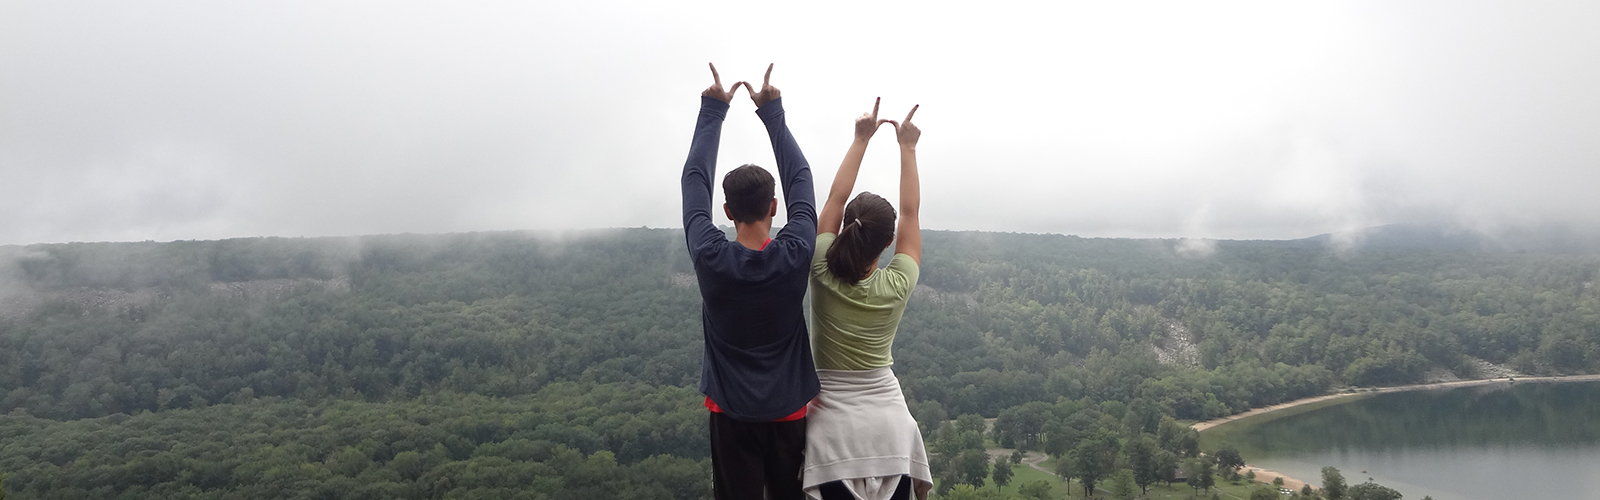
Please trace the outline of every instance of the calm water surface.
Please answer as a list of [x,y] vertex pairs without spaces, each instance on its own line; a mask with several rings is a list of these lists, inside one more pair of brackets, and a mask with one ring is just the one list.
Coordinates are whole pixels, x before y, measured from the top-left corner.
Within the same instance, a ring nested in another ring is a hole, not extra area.
[[1337,466],[1351,485],[1370,479],[1400,491],[1406,499],[1417,500],[1428,494],[1438,500],[1564,499],[1600,499],[1600,382],[1502,384],[1435,391],[1388,393],[1257,423],[1248,420],[1219,428],[1216,438],[1238,445],[1247,462],[1320,485],[1322,466]]

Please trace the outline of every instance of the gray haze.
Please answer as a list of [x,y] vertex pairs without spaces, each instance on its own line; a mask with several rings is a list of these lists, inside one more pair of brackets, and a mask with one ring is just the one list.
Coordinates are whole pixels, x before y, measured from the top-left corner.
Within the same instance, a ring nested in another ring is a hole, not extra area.
[[[678,225],[678,178],[711,60],[727,82],[754,79],[773,61],[793,131],[811,161],[822,197],[850,139],[851,120],[882,95],[885,117],[898,118],[918,103],[925,225],[931,228],[1199,238],[1293,238],[1389,223],[1443,223],[1487,230],[1532,226],[1597,227],[1600,211],[1600,2],[1092,3],[903,4],[865,7],[849,2],[780,7],[739,1],[692,8],[660,2],[98,2],[14,0],[0,3],[0,244],[55,242]],[[773,163],[764,132],[742,90],[725,125],[720,167]],[[859,187],[895,198],[896,161],[892,130],[884,128],[869,151]]]

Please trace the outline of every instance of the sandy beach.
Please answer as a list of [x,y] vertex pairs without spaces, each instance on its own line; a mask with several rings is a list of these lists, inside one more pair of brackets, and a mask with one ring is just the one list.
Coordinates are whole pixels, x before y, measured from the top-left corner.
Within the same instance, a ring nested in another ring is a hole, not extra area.
[[[1259,408],[1226,417],[1196,423],[1191,426],[1198,431],[1204,431],[1229,422],[1324,401],[1374,394],[1423,390],[1446,389],[1489,385],[1500,383],[1536,383],[1600,381],[1600,374],[1588,375],[1541,377],[1509,377],[1420,384],[1366,389],[1301,399],[1282,404]],[[1269,483],[1276,477],[1283,477],[1286,487],[1298,490],[1308,482],[1274,471],[1248,465],[1241,472],[1255,470],[1259,482]],[[1319,487],[1313,484],[1313,488]]]

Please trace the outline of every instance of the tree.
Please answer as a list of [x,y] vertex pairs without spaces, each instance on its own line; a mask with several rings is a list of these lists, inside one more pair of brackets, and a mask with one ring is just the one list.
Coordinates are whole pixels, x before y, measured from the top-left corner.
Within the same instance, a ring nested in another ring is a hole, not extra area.
[[1028,450],[1037,448],[1039,444],[1039,437],[1047,420],[1050,406],[1039,402],[1035,402],[1002,410],[994,421],[992,434],[1001,447]]
[[1025,453],[1021,450],[1014,450],[1010,457],[1010,462],[1013,464],[1020,464],[1025,457]]
[[1283,488],[1285,483],[1282,476],[1275,476],[1272,481],[1272,485],[1276,488]]
[[1302,497],[1310,498],[1314,498],[1316,493],[1312,486],[1310,484],[1306,484],[1301,487],[1300,493]]
[[1134,475],[1132,471],[1128,469],[1120,469],[1110,476],[1106,489],[1111,496],[1118,500],[1127,500],[1135,496],[1137,486],[1134,479]]
[[1236,471],[1245,465],[1245,463],[1237,449],[1231,445],[1225,445],[1215,453],[1216,466],[1219,470]]
[[993,464],[992,478],[996,485],[998,490],[1008,484],[1013,476],[1013,472],[1011,464],[1005,456],[996,456],[994,466]]
[[1077,476],[1077,470],[1075,461],[1070,454],[1057,458],[1054,472],[1058,477],[1064,481],[1070,481]]
[[980,488],[985,485],[987,476],[989,476],[989,461],[987,453],[981,449],[968,449],[963,451],[957,460],[956,470],[961,483],[972,485],[976,488]]
[[1115,463],[1116,449],[1116,437],[1109,435],[1102,435],[1083,440],[1069,455],[1066,459],[1072,463],[1072,469],[1085,489],[1085,497],[1093,494],[1096,484],[1110,474]]
[[1259,488],[1255,488],[1250,495],[1249,500],[1276,500],[1280,497],[1277,489]]
[[1351,500],[1400,500],[1402,497],[1401,493],[1393,489],[1369,481],[1348,488],[1345,496]]
[[1199,451],[1198,436],[1198,432],[1191,428],[1187,428],[1187,430],[1180,438],[1178,442],[1178,451],[1180,455],[1190,457],[1198,456]]
[[1165,478],[1170,471],[1161,471],[1157,460],[1155,444],[1148,436],[1141,435],[1129,441],[1125,449],[1128,464],[1132,471],[1135,482],[1139,487],[1142,493],[1148,493],[1148,487],[1158,480]]
[[1339,470],[1334,467],[1329,466],[1322,469],[1323,483],[1322,491],[1325,498],[1329,500],[1341,500],[1345,498],[1346,488],[1345,480]]
[[1162,449],[1158,449],[1155,454],[1155,466],[1160,478],[1170,487],[1175,473],[1178,469],[1180,461],[1177,455],[1167,450]]
[[945,500],[1000,500],[998,493],[984,490],[968,485],[961,485],[953,487],[946,493],[940,496]]
[[1198,493],[1203,490],[1208,491],[1215,483],[1214,470],[1211,461],[1203,457],[1190,459],[1185,462],[1184,470],[1186,475],[1186,483]]
[[985,432],[987,425],[981,415],[973,414],[963,414],[956,419],[955,425],[958,430],[964,432],[976,432],[980,434]]
[[1048,500],[1051,496],[1052,486],[1046,481],[1035,481],[1022,485],[1018,488],[1018,494],[1026,499],[1033,500]]

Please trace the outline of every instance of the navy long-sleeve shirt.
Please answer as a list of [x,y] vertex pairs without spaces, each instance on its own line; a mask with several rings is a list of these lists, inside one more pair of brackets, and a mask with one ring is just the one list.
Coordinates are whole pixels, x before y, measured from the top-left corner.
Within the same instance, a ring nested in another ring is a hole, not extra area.
[[729,104],[704,96],[682,179],[684,225],[689,254],[695,268],[703,300],[702,311],[705,347],[700,388],[727,416],[743,421],[770,421],[791,415],[806,405],[819,391],[802,304],[806,292],[817,224],[813,184],[809,167],[786,124],[780,97],[759,108],[756,112],[766,125],[777,162],[778,179],[786,204],[787,223],[761,251],[748,249],[714,226],[711,213],[714,173],[722,126]]

